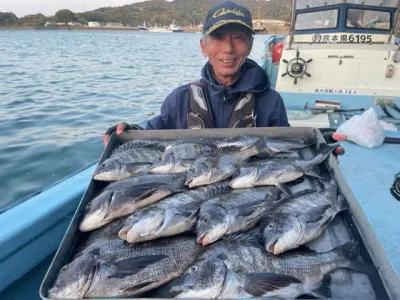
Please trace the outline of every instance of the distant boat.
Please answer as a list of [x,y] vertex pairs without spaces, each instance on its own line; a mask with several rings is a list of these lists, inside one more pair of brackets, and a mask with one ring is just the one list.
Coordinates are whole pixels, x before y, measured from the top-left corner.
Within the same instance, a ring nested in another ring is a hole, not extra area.
[[145,20],[143,26],[138,26],[139,31],[149,31],[149,30],[146,26]]
[[155,25],[156,26],[149,28],[150,33],[151,32],[169,32],[166,28],[162,27],[158,27],[156,22]]
[[183,29],[177,25],[175,23],[175,19],[173,19],[173,23],[171,25],[170,23],[169,31],[174,32],[183,32]]

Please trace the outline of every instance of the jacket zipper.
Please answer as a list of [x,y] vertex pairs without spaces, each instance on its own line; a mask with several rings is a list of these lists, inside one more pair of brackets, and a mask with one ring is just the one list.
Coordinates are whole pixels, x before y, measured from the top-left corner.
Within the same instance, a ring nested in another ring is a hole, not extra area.
[[201,125],[203,129],[206,128],[204,121],[199,114],[196,114],[192,112],[190,112],[189,115],[197,119],[201,122]]

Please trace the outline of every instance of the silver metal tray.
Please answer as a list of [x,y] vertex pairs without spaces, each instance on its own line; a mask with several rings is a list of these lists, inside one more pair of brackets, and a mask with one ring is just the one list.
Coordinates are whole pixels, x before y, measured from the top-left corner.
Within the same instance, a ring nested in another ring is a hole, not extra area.
[[[362,257],[365,262],[376,267],[368,276],[360,273],[345,276],[338,271],[333,274],[332,287],[332,298],[344,298],[347,294],[353,298],[366,299],[384,299],[398,299],[400,285],[399,281],[387,259],[382,247],[379,242],[361,209],[346,183],[337,165],[331,156],[330,161],[320,167],[322,173],[326,173],[333,169],[340,190],[349,203],[350,210],[340,213],[322,235],[308,246],[318,252],[328,251],[352,239],[359,241]],[[315,146],[298,151],[298,155],[303,159],[307,159],[314,155],[320,143],[324,142],[321,132],[313,128],[295,128],[282,127],[278,128],[252,128],[230,129],[180,130],[163,130],[129,131],[119,136],[113,134],[101,157],[100,162],[104,161],[116,147],[129,140],[172,140],[189,137],[222,138],[250,135],[255,136],[265,136],[269,138],[308,140],[313,137],[317,142]],[[78,207],[61,244],[40,287],[40,295],[43,299],[47,299],[47,292],[54,282],[60,269],[68,262],[76,248],[84,241],[86,233],[81,233],[78,228],[82,213],[85,206],[107,183],[91,180],[89,185]],[[313,185],[312,179],[307,179],[301,184],[308,185]],[[149,298],[160,297],[156,294],[147,293]],[[350,283],[343,289],[343,281],[349,281]],[[294,184],[291,189],[297,189]],[[338,289],[334,288],[337,283]]]

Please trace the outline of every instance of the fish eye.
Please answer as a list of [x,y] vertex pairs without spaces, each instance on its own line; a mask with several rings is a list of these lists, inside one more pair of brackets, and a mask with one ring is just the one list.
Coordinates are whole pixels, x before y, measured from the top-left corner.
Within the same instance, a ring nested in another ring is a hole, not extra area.
[[269,225],[268,223],[267,230],[273,230],[274,228],[274,226],[271,222]]
[[208,222],[209,221],[209,217],[206,215],[205,215],[201,217],[201,221],[204,222]]
[[189,268],[188,272],[191,274],[197,272],[198,268],[197,266],[193,266]]
[[60,269],[59,273],[63,273],[67,270],[68,266],[66,265],[65,265]]

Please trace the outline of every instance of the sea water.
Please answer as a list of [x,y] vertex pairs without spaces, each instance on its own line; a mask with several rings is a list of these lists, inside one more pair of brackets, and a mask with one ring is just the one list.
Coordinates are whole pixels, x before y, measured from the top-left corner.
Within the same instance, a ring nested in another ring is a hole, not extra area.
[[[206,60],[201,53],[199,45],[201,34],[191,33],[157,33],[128,31],[40,30],[0,30],[0,210],[10,204],[28,195],[54,183],[74,172],[98,161],[103,149],[103,134],[107,128],[119,122],[142,123],[159,114],[160,106],[167,95],[178,86],[200,78],[200,71]],[[266,36],[256,35],[251,58],[257,61],[263,56],[263,43]]]

